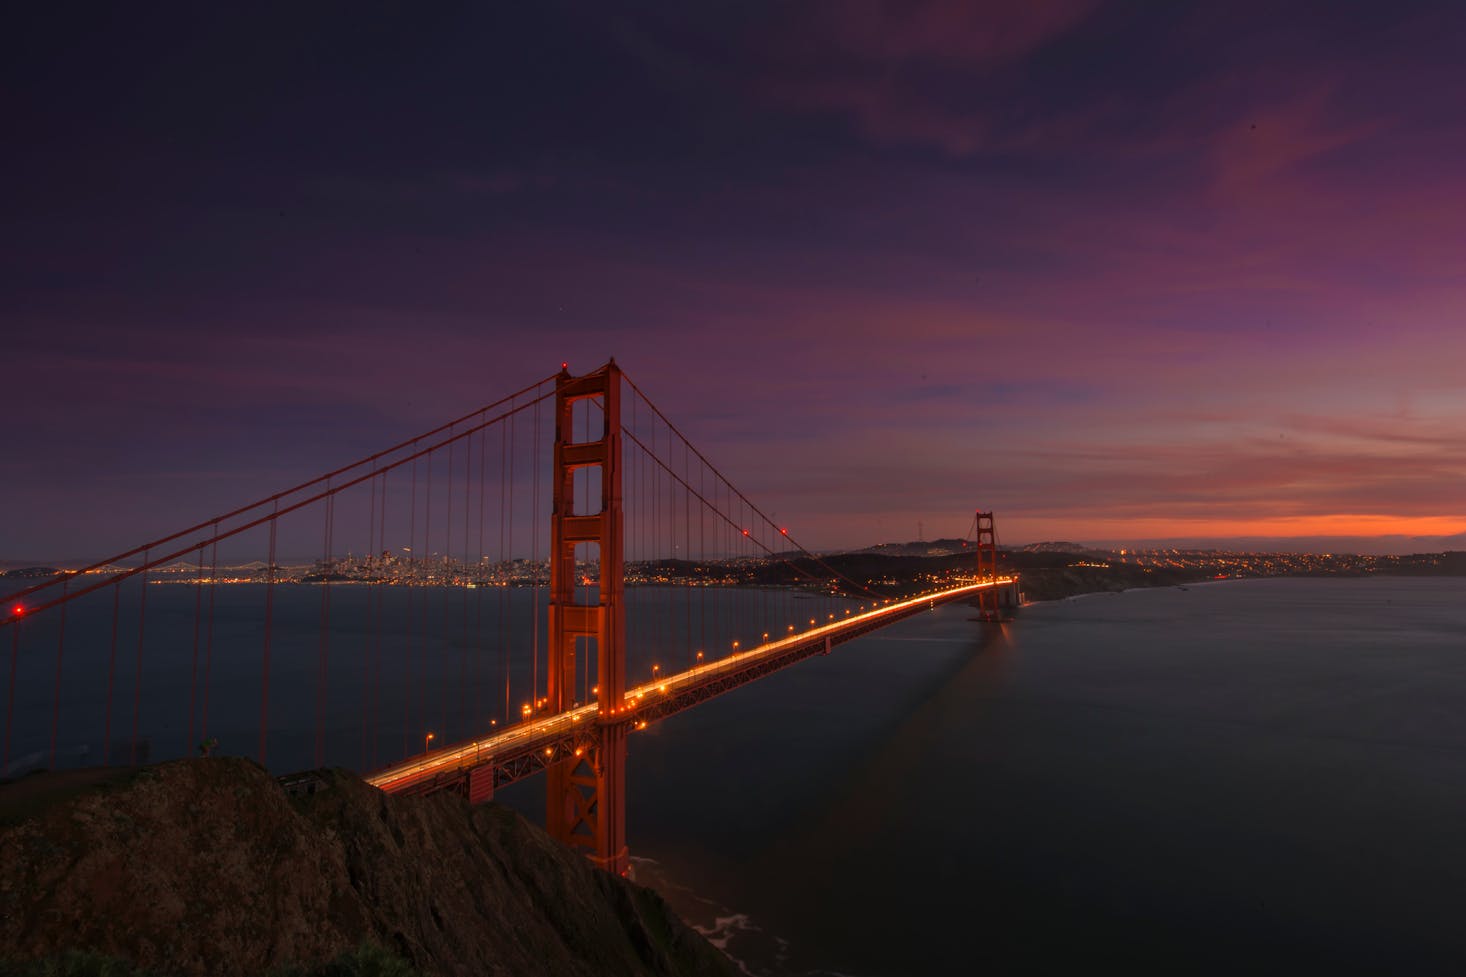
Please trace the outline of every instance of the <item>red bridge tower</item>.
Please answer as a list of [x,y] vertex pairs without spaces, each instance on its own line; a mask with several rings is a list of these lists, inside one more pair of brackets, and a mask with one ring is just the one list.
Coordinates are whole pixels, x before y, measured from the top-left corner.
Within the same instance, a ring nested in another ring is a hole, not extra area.
[[[597,661],[599,742],[597,747],[548,767],[547,827],[552,836],[584,852],[606,870],[623,875],[629,865],[625,837],[625,762],[627,726],[623,720],[625,681],[625,633],[623,567],[624,524],[622,507],[620,402],[622,374],[613,359],[603,369],[577,378],[562,369],[556,388],[549,628],[548,709],[558,713],[573,708],[577,653],[589,654],[592,641]],[[599,569],[596,605],[575,603],[577,545],[595,544]],[[590,513],[574,512],[575,473],[580,469],[600,468],[600,510]],[[603,424],[599,439],[574,442],[573,408],[585,399],[600,403]]]
[[[979,512],[975,514],[977,570],[979,581],[995,581],[997,577],[997,554],[993,512]],[[978,597],[979,620],[986,622],[996,622],[1004,619],[1000,611],[998,588],[994,586],[979,592]]]

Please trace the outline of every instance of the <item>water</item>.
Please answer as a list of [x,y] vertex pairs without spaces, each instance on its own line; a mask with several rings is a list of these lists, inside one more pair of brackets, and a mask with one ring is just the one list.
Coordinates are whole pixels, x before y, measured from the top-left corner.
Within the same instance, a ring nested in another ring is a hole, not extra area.
[[962,606],[937,610],[673,718],[631,740],[629,830],[639,873],[756,974],[943,975],[975,972],[1067,974],[1118,968],[1185,973],[1459,973],[1466,965],[1466,934],[1458,924],[1466,862],[1466,578],[1248,581],[1087,597],[1026,608],[1017,622],[985,633]]
[[[265,762],[275,772],[290,772],[325,764],[365,771],[520,720],[522,707],[546,690],[547,592],[527,587],[464,588],[280,584],[235,584],[201,588],[187,582],[149,584],[131,579],[115,603],[110,588],[69,603],[64,617],[54,608],[22,621],[18,643],[0,649],[0,709],[11,710],[8,666],[12,651],[16,669],[7,761],[0,761],[0,776],[50,764],[54,716],[56,767],[192,756],[205,736],[218,740],[217,752],[260,758],[262,720]],[[628,684],[693,666],[698,648],[708,661],[794,625],[798,630],[858,603],[773,589],[629,587],[626,591]],[[590,701],[597,671],[593,653],[580,655],[579,700]]]
[[[1001,630],[972,623],[970,609],[951,605],[851,643],[632,735],[628,754],[628,829],[637,878],[653,885],[755,975],[1067,974],[1113,968],[1191,973],[1460,973],[1466,958],[1458,911],[1466,881],[1466,578],[1384,578],[1352,580],[1261,580],[1091,596],[1029,607]],[[327,761],[357,768],[417,750],[426,727],[454,736],[518,706],[529,678],[513,668],[506,698],[495,634],[526,645],[516,623],[536,619],[531,590],[477,592],[386,589],[381,627],[371,624],[368,588],[332,588],[331,673],[322,726]],[[269,744],[272,769],[312,766],[320,591],[306,586],[277,588]],[[139,724],[156,757],[188,752],[194,592],[186,586],[150,587]],[[211,678],[211,728],[223,752],[253,754],[258,736],[262,587],[220,587]],[[694,633],[711,648],[772,619],[804,619],[818,602],[770,591],[671,592],[638,587],[629,599],[688,610],[682,618],[636,627],[633,678]],[[68,616],[60,743],[63,762],[99,757],[109,647],[110,603]],[[54,667],[54,624],[33,623],[23,637],[13,756],[47,749]],[[138,624],[124,606],[111,738],[130,725]],[[500,798],[538,817],[545,787],[538,777],[504,791]],[[362,735],[363,702],[376,703],[374,732]]]

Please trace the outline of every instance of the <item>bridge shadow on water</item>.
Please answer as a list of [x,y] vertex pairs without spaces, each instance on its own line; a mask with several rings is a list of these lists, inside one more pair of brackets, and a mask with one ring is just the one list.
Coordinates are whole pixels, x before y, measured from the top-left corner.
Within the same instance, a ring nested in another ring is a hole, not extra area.
[[[705,825],[712,847],[698,855],[667,850],[670,865],[640,861],[638,879],[654,886],[755,975],[947,973],[942,969],[912,969],[902,925],[893,923],[889,934],[852,932],[843,903],[851,899],[888,899],[904,913],[936,898],[928,892],[911,899],[912,880],[927,874],[890,846],[890,838],[902,836],[913,822],[912,806],[924,804],[932,786],[915,783],[950,738],[968,735],[970,715],[1002,694],[1014,655],[1009,625],[979,625],[954,616],[967,609],[955,608],[864,639],[831,657],[827,668],[844,676],[892,654],[908,659],[906,676],[883,684],[893,698],[876,713],[857,718],[832,752],[818,754],[818,769],[807,769],[800,787],[756,777],[750,783],[774,790],[785,809],[777,819],[755,818],[725,851],[714,824]],[[939,818],[960,821],[972,804],[972,786],[956,770]],[[809,763],[813,751],[800,749],[800,762]],[[865,659],[840,662],[841,653]],[[754,906],[753,919],[737,910]],[[706,897],[717,893],[722,906]]]

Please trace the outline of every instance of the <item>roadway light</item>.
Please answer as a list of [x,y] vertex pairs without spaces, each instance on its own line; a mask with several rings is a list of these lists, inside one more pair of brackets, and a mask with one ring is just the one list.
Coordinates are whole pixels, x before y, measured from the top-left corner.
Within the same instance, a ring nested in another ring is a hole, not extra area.
[[435,734],[431,732],[427,732],[425,739],[425,747],[424,751],[425,753],[429,751],[429,745],[432,740],[435,736]]

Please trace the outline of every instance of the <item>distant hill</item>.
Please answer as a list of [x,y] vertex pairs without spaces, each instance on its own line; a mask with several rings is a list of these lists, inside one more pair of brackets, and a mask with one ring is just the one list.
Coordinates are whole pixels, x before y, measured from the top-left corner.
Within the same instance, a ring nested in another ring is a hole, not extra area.
[[[870,555],[912,557],[945,557],[970,552],[974,546],[971,541],[953,538],[930,541],[896,542],[883,543],[857,550],[842,551],[841,555]],[[1115,556],[1115,551],[1069,541],[1049,541],[1024,544],[1020,546],[1006,546],[999,541],[999,549],[1007,552],[1018,553],[1062,553],[1101,557]]]
[[948,556],[964,552],[971,548],[967,541],[953,538],[930,541],[920,541],[897,543],[883,543],[857,550],[844,551],[849,554],[913,557],[931,557]]
[[1027,544],[1014,548],[1014,552],[1033,553],[1072,553],[1088,555],[1105,556],[1114,554],[1112,550],[1096,548],[1088,545],[1069,541],[1047,541]]

